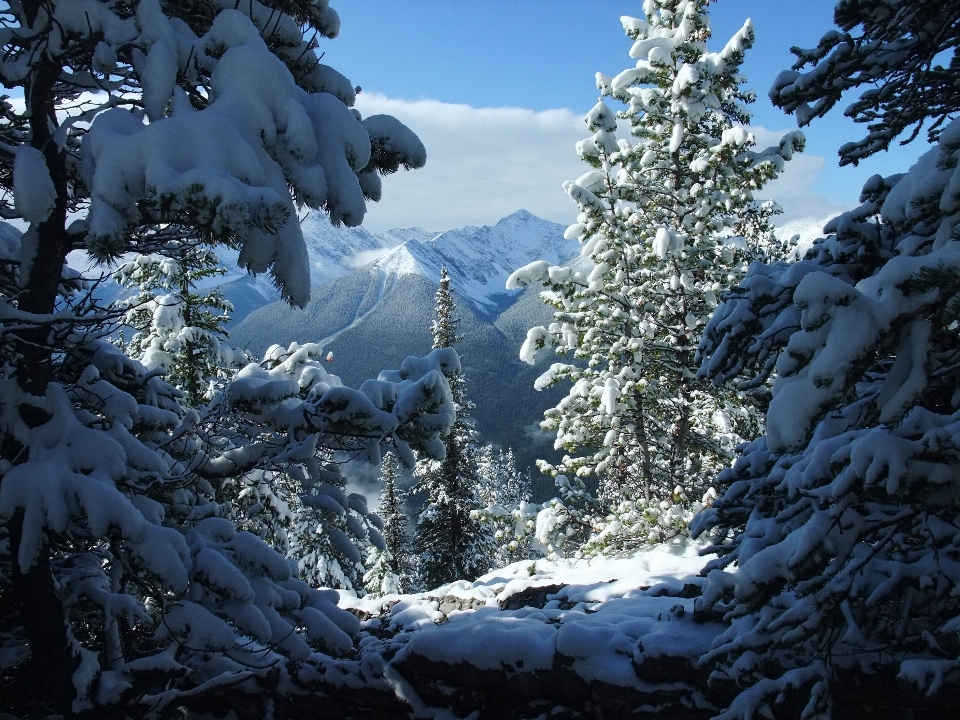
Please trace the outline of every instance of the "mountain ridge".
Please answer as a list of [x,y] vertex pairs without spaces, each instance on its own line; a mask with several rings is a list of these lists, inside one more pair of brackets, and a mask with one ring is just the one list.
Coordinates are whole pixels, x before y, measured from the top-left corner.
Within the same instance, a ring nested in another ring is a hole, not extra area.
[[[545,368],[529,366],[519,359],[519,349],[529,327],[550,322],[553,311],[539,299],[539,288],[507,291],[504,282],[513,269],[542,258],[558,264],[579,256],[579,245],[563,238],[564,227],[520,210],[492,226],[460,228],[428,238],[412,237],[377,260],[314,288],[308,306],[300,311],[278,301],[255,310],[231,330],[230,343],[258,354],[274,343],[316,342],[335,355],[329,369],[351,387],[412,355],[424,355],[433,347],[430,326],[435,317],[435,295],[442,265],[448,268],[458,310],[460,341],[458,345],[469,395],[476,405],[472,414],[482,441],[514,448],[519,468],[532,467],[537,458],[553,458],[552,437],[538,429],[544,410],[555,405],[563,395],[561,388],[537,392],[533,382]],[[551,480],[542,494],[553,492]]]

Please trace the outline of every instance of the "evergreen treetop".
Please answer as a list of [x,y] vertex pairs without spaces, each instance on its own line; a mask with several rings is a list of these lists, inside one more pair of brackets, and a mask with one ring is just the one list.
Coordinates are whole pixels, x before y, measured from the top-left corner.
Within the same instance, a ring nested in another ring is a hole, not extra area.
[[[548,410],[542,427],[557,432],[556,447],[572,452],[555,467],[543,464],[552,474],[598,475],[601,501],[611,504],[626,496],[658,501],[673,498],[677,486],[698,498],[742,438],[754,436],[760,427],[752,403],[727,390],[711,388],[697,378],[696,345],[721,293],[742,276],[754,255],[766,253],[773,239],[770,217],[780,210],[772,202],[760,202],[754,195],[783,169],[784,162],[804,146],[799,132],[788,133],[777,146],[758,151],[746,126],[753,95],[742,88],[741,62],[754,37],[749,20],[719,53],[707,50],[710,35],[706,0],[683,2],[647,0],[643,18],[622,18],[637,64],[612,78],[597,74],[601,99],[584,119],[592,135],[576,145],[580,158],[595,168],[564,187],[582,211],[566,235],[582,242],[581,259],[567,267],[536,262],[512,274],[508,288],[540,282],[548,288],[542,297],[556,309],[553,325],[530,329],[520,357],[531,363],[551,349],[580,361],[554,363],[535,383],[539,389],[568,380],[573,387],[556,408]],[[626,108],[614,113],[607,100],[623,102]],[[622,124],[629,128],[630,140],[617,132]]]
[[120,285],[137,288],[140,292],[123,302],[129,308],[122,322],[135,332],[125,346],[127,354],[141,361],[146,368],[166,370],[168,381],[185,392],[189,403],[196,407],[215,393],[211,382],[222,381],[250,360],[245,354],[228,346],[225,326],[230,320],[229,313],[234,309],[217,288],[203,294],[196,289],[198,282],[225,272],[213,250],[188,244],[172,248],[172,257],[156,254],[138,256],[120,266],[113,276]]
[[461,341],[462,337],[457,334],[457,326],[459,322],[455,315],[455,303],[448,273],[445,267],[441,267],[439,285],[436,295],[435,310],[436,316],[430,328],[433,339],[433,348],[453,347]]

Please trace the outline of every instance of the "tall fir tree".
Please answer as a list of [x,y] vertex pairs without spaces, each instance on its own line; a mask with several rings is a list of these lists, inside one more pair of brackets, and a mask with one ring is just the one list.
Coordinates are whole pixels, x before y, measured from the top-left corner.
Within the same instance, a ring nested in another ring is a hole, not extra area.
[[378,515],[383,520],[383,533],[387,548],[391,556],[391,571],[401,577],[409,574],[409,556],[407,528],[408,524],[404,509],[405,493],[399,485],[401,466],[395,454],[387,453],[384,457],[381,465],[383,478],[383,487]]
[[[531,329],[520,355],[531,364],[548,350],[571,355],[579,362],[556,362],[535,383],[539,390],[565,381],[573,384],[566,398],[546,413],[542,428],[557,432],[556,447],[571,452],[557,466],[541,463],[546,471],[581,477],[598,476],[600,503],[610,509],[626,498],[641,515],[657,514],[661,503],[685,495],[697,500],[743,438],[753,438],[761,429],[752,402],[724,388],[713,388],[696,377],[695,353],[699,337],[721,294],[744,274],[748,261],[773,240],[769,218],[780,210],[774,203],[755,201],[755,193],[782,170],[784,162],[804,146],[802,133],[788,133],[777,146],[759,152],[746,126],[753,94],[744,90],[740,66],[755,36],[749,20],[720,52],[709,52],[708,0],[646,0],[643,19],[621,18],[638,64],[611,78],[597,74],[601,99],[584,119],[593,135],[577,144],[579,157],[594,168],[564,188],[581,209],[578,220],[565,235],[582,243],[581,258],[567,267],[536,262],[512,274],[507,287],[541,283],[549,288],[542,296],[556,311],[553,325]],[[633,139],[617,136],[618,120],[627,126]],[[618,114],[607,105],[608,98],[627,104]]]
[[399,484],[401,468],[400,462],[394,453],[388,451],[381,460],[382,487],[379,506],[377,514],[382,522],[383,549],[373,548],[368,563],[368,571],[364,578],[368,592],[379,595],[407,590],[411,583],[407,529],[407,520],[403,508],[405,494]]
[[[884,149],[897,134],[928,123],[936,142],[907,173],[868,179],[858,208],[831,221],[800,263],[757,263],[714,316],[704,333],[702,373],[720,383],[734,381],[748,389],[774,379],[764,435],[744,448],[742,457],[719,478],[724,493],[691,527],[697,533],[712,532],[718,557],[705,568],[706,582],[695,609],[701,617],[723,619],[731,624],[700,663],[713,668],[712,679],[740,689],[721,718],[779,717],[786,711],[812,720],[875,713],[955,715],[960,662],[960,422],[960,201],[960,121],[951,120],[960,110],[955,89],[960,81],[960,56],[956,42],[960,3],[844,1],[834,13],[841,30],[828,32],[814,50],[795,49],[797,65],[777,78],[771,97],[804,124],[831,108],[846,90],[870,84],[845,112],[868,125],[866,138],[840,148],[841,163],[852,162]],[[880,701],[849,688],[885,688]],[[802,709],[784,707],[800,696]]]
[[[457,417],[448,435],[444,438],[445,456],[442,461],[423,461],[414,471],[418,478],[418,490],[428,495],[418,517],[413,543],[416,583],[426,590],[459,579],[474,579],[488,569],[491,542],[482,525],[470,514],[481,507],[477,492],[480,483],[477,471],[477,442],[476,431],[468,412],[474,407],[467,395],[466,381],[462,372],[449,380]],[[434,349],[454,347],[462,338],[457,333],[456,307],[448,273],[442,268],[436,299],[436,317],[431,326]]]
[[197,407],[216,392],[216,386],[249,361],[245,354],[228,346],[225,342],[227,335],[225,328],[233,308],[217,288],[205,293],[198,292],[197,283],[225,272],[213,250],[185,242],[165,248],[166,254],[139,255],[119,267],[112,277],[122,286],[137,288],[138,293],[123,302],[129,309],[123,319],[124,324],[133,330],[133,335],[123,345],[127,354],[139,360],[148,369],[163,369],[169,382],[184,391],[190,405]]

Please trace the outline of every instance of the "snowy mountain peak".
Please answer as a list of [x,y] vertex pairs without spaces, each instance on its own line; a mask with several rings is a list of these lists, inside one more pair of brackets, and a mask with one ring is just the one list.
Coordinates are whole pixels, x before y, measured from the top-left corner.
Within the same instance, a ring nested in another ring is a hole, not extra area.
[[400,276],[414,274],[439,282],[441,267],[447,267],[456,295],[470,302],[482,313],[492,312],[516,293],[505,290],[506,279],[517,268],[539,259],[555,263],[567,262],[578,254],[578,246],[563,238],[565,226],[541,219],[526,210],[520,210],[490,226],[455,228],[430,238],[412,237],[372,264],[383,273]]
[[[416,241],[410,241],[397,247],[390,251],[380,259],[372,264],[387,274],[404,275],[416,274],[432,278],[433,268],[426,265],[418,256],[417,250],[423,245]],[[439,278],[439,272],[436,272],[437,278]]]
[[[308,214],[301,222],[301,228],[308,251],[312,288],[344,275],[381,257],[391,249],[407,242],[419,242],[428,240],[438,234],[418,228],[399,228],[380,233],[374,233],[362,227],[334,227],[323,213]],[[246,271],[238,266],[238,252],[222,246],[216,251],[228,273],[226,279],[217,279],[215,283],[242,281],[270,300],[277,299],[278,293],[267,275],[259,275],[252,284],[245,280]]]
[[501,219],[496,225],[498,227],[509,227],[524,223],[537,222],[545,222],[525,209],[521,209]]

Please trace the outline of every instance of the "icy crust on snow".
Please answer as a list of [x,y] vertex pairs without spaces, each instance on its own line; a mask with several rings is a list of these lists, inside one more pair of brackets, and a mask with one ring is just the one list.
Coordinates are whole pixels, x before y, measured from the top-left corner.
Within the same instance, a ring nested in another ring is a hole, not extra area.
[[[123,252],[125,230],[138,219],[137,203],[147,199],[164,217],[192,211],[216,233],[227,233],[241,240],[240,263],[254,273],[269,271],[287,299],[301,306],[308,301],[310,285],[307,255],[288,185],[293,187],[296,203],[326,210],[334,224],[359,225],[365,213],[365,197],[380,197],[368,189],[377,172],[424,165],[426,153],[417,137],[397,121],[380,117],[370,122],[372,136],[341,98],[327,92],[308,92],[299,87],[284,62],[269,50],[256,25],[242,11],[223,9],[204,38],[195,38],[183,22],[165,17],[155,0],[146,0],[137,6],[140,25],[149,29],[140,40],[149,46],[141,69],[148,125],[137,114],[118,107],[104,111],[94,120],[81,148],[83,177],[91,192],[88,241],[95,256],[110,257]],[[175,82],[178,72],[191,73],[190,58],[211,73],[211,104],[197,112]],[[23,159],[24,175],[39,189],[43,181],[35,160]],[[35,213],[39,218],[43,196],[39,194]],[[173,115],[164,116],[166,104],[172,103]]]
[[[374,615],[365,628],[390,628],[398,634],[383,642],[359,641],[365,653],[394,654],[396,664],[413,655],[448,664],[465,663],[479,669],[522,673],[553,669],[558,656],[573,658],[572,669],[584,679],[647,690],[651,685],[639,678],[634,668],[648,658],[679,655],[694,661],[724,628],[716,623],[693,623],[693,600],[677,597],[685,585],[701,582],[696,576],[704,561],[697,554],[702,545],[686,540],[675,540],[634,555],[617,558],[599,558],[592,561],[558,560],[522,561],[488,573],[472,583],[458,581],[421,594],[360,598],[341,592],[339,606]],[[534,596],[544,594],[539,603],[530,599],[525,607],[517,598]]]

